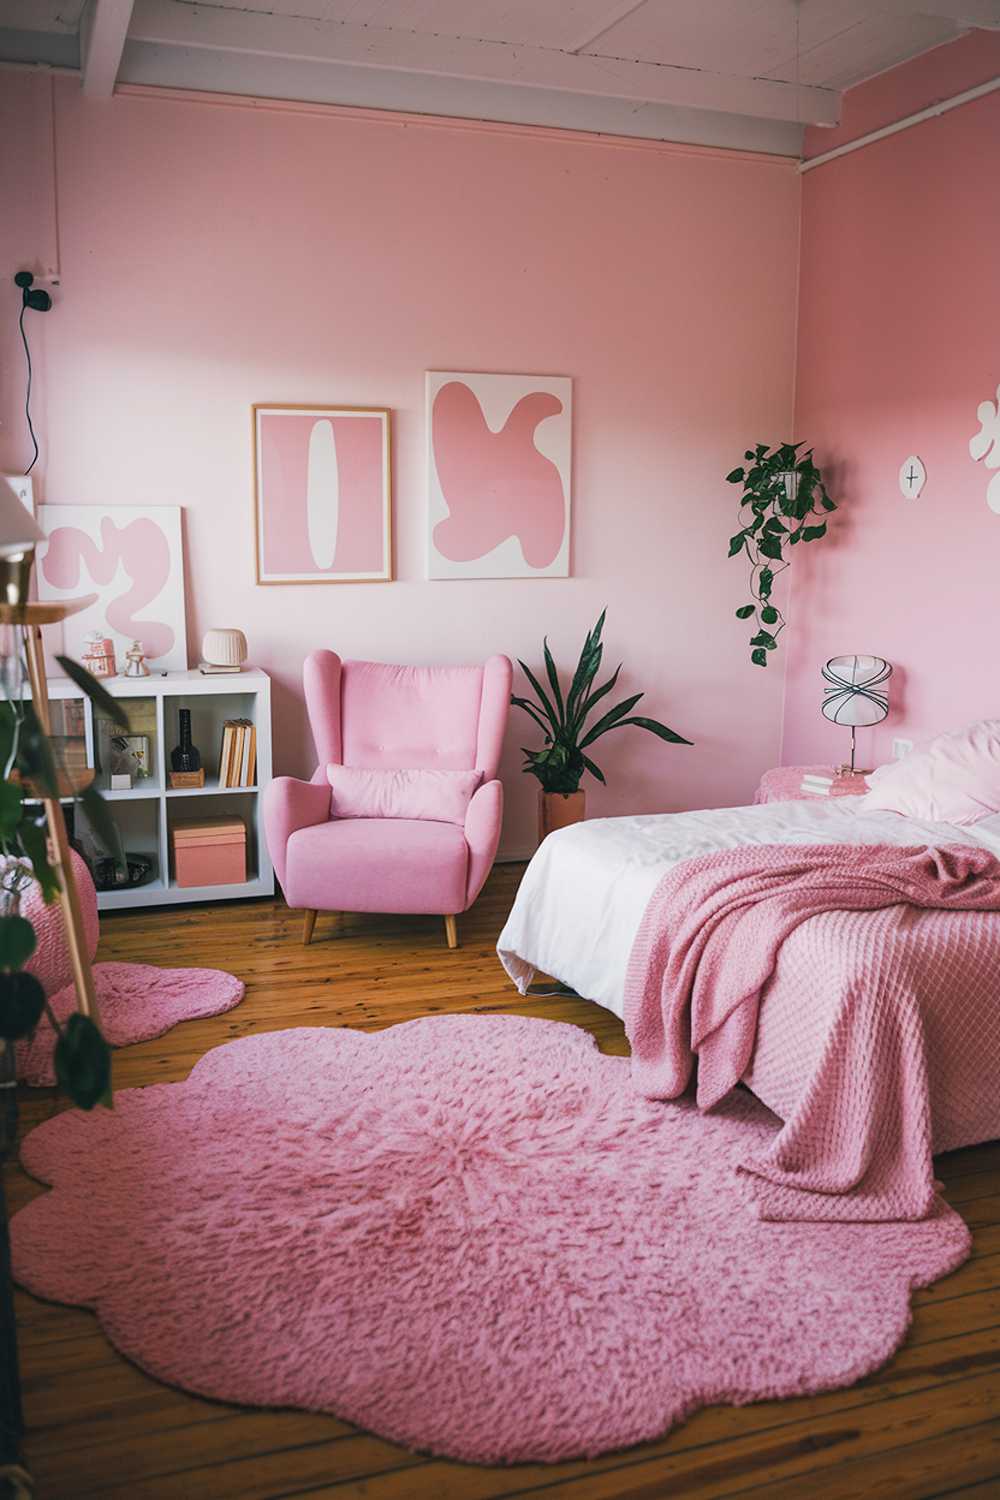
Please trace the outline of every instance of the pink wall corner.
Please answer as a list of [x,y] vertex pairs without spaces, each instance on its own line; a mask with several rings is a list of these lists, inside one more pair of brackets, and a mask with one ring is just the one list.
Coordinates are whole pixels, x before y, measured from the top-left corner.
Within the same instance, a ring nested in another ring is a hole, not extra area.
[[[859,747],[870,765],[890,758],[892,737],[920,738],[999,710],[994,687],[1000,557],[1000,518],[985,505],[989,470],[969,457],[969,440],[978,430],[977,405],[995,394],[1000,375],[1000,278],[997,274],[1000,216],[1000,94],[996,93],[804,174],[796,435],[816,444],[816,456],[840,505],[828,537],[797,558],[793,588],[783,747],[784,763],[836,761],[846,752],[848,736],[822,719],[820,667],[831,654],[858,651],[883,655],[895,665],[890,716],[883,726],[859,733]],[[861,87],[894,99],[900,117],[935,88],[939,94],[968,86],[953,66],[957,43]],[[904,499],[898,487],[898,469],[910,453],[922,457],[929,476],[919,500]],[[949,64],[937,87],[927,81],[934,58]],[[976,62],[971,38],[962,55]]]
[[1000,72],[1000,32],[975,30],[950,43],[946,43],[858,85],[844,94],[840,124],[835,127],[809,127],[805,132],[803,156],[810,159],[997,77]]
[[[625,660],[622,692],[647,690],[642,707],[696,741],[694,749],[667,747],[638,729],[612,734],[600,747],[609,787],[590,786],[592,812],[610,814],[742,802],[778,751],[781,681],[750,666],[735,609],[746,585],[737,566],[725,563],[733,500],[722,479],[749,441],[785,437],[791,421],[799,184],[791,163],[715,152],[580,140],[571,134],[405,120],[318,108],[244,107],[138,90],[90,103],[71,77],[55,81],[62,285],[46,328],[45,390],[38,390],[46,499],[184,505],[190,657],[209,625],[245,627],[253,660],[274,675],[275,769],[300,774],[312,769],[300,681],[303,656],[320,644],[349,656],[416,662],[471,662],[498,651],[539,664],[543,633],[567,669],[603,605],[608,605],[607,661]],[[431,369],[564,373],[574,377],[573,577],[568,580],[425,582],[424,371]],[[395,584],[256,588],[253,578],[249,409],[253,401],[388,405],[394,412]],[[502,767],[507,793],[506,852],[533,847],[535,784],[520,774],[519,746],[535,742],[526,718],[513,712]],[[21,462],[20,372],[4,365],[2,465]]]

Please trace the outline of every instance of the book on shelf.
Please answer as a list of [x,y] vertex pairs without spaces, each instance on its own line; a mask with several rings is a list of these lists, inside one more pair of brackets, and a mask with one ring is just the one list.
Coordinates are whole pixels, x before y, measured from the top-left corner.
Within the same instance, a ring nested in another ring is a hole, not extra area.
[[239,673],[244,669],[240,666],[219,665],[202,662],[199,665],[199,670],[202,675],[231,675]]
[[222,788],[253,787],[256,783],[256,729],[249,719],[235,719],[224,722],[219,765],[219,783]]

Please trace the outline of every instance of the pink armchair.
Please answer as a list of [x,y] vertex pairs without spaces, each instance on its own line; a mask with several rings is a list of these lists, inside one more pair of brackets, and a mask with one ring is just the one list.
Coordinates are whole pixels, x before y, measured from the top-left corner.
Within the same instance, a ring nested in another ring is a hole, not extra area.
[[[306,705],[319,761],[310,782],[279,776],[266,789],[263,822],[269,851],[288,904],[305,912],[304,943],[310,943],[318,910],[443,915],[449,948],[457,947],[456,915],[472,906],[493,864],[500,836],[503,798],[497,770],[508,710],[512,672],[510,660],[498,654],[478,667],[411,667],[341,660],[333,651],[319,649],[306,658],[303,675]],[[484,779],[470,800],[464,825],[420,819],[338,818],[331,816],[331,791],[325,768],[332,763],[365,768],[480,770]]]

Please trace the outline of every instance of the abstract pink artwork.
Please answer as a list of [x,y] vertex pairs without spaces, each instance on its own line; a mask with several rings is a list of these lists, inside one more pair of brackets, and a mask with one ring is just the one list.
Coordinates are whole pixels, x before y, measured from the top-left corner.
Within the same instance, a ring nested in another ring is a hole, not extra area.
[[64,622],[64,649],[69,656],[81,659],[86,635],[96,630],[113,639],[119,663],[134,639],[140,640],[150,663],[160,670],[187,670],[183,560],[180,507],[123,507],[40,505],[39,522],[48,539],[39,549],[38,586],[40,600],[63,600],[96,593],[95,604]]
[[257,582],[261,584],[366,581],[386,581],[391,578],[390,415],[386,409],[270,406],[254,406],[255,506]]
[[569,576],[572,382],[566,377],[471,374],[432,372],[427,377],[429,577],[433,578]]

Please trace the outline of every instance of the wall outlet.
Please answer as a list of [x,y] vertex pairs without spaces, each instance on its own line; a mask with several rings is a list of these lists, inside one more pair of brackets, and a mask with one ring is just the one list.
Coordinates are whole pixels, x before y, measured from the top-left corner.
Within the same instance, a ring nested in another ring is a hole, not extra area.
[[909,739],[896,737],[892,741],[892,749],[893,757],[898,760],[902,759],[913,750],[913,741]]

